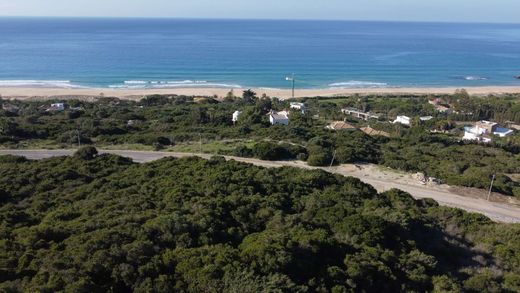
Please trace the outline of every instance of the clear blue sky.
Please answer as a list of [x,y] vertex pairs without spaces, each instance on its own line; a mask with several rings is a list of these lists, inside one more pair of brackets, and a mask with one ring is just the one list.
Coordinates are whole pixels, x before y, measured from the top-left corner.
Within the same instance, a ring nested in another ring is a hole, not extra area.
[[520,22],[520,0],[197,0],[196,0],[0,0],[0,15],[5,16],[92,16],[137,17],[173,17],[196,18],[270,18],[293,19],[333,19],[356,20],[393,20],[416,21],[497,22]]

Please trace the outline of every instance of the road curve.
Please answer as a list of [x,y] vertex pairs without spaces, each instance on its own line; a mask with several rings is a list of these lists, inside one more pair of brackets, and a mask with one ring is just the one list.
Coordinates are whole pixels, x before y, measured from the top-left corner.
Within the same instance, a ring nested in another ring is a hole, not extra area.
[[[286,166],[309,169],[321,169],[333,173],[360,178],[364,182],[373,186],[380,192],[395,188],[408,192],[415,198],[431,198],[437,201],[440,205],[458,208],[471,212],[479,213],[485,215],[498,222],[513,223],[520,223],[520,207],[503,203],[495,203],[476,198],[460,196],[445,189],[428,186],[413,185],[402,182],[382,179],[371,176],[356,174],[356,172],[349,172],[333,167],[310,167],[300,162],[290,161],[265,161],[256,159],[225,156],[226,159],[239,161],[269,168]],[[132,151],[122,150],[97,150],[101,153],[109,153],[131,158],[136,162],[142,163],[154,161],[166,157],[180,157],[197,156],[208,159],[214,155],[207,154],[180,153],[172,152]],[[73,154],[74,150],[0,150],[0,155],[13,155],[22,156],[32,159],[41,159],[59,156],[68,156]]]

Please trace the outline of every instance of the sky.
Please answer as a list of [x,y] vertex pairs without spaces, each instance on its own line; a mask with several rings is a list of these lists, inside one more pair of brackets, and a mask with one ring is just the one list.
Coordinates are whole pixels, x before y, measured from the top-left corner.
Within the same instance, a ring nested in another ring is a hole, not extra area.
[[0,0],[0,16],[62,16],[69,17],[73,16],[116,17],[162,17],[185,18],[221,18],[290,19],[360,20],[428,21],[459,22],[507,22],[516,23],[520,22],[520,0],[362,0]]

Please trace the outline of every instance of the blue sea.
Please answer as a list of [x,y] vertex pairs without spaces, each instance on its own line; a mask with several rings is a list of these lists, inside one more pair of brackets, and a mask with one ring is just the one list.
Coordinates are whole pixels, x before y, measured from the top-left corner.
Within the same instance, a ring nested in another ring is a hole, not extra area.
[[493,85],[520,85],[515,76],[520,74],[520,24],[476,24],[393,22],[249,20],[154,19],[62,18],[0,18],[0,87],[17,86],[49,87],[164,88],[187,87],[288,88],[292,85],[284,78],[294,72],[298,88],[352,88],[458,86],[463,87]]

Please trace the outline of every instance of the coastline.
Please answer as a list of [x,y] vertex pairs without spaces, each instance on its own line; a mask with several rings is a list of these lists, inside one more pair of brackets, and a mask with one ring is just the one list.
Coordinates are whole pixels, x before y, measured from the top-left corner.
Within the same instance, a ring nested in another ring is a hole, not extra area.
[[[248,88],[209,88],[201,87],[157,89],[121,89],[99,88],[54,88],[32,87],[0,87],[0,97],[4,99],[36,100],[41,99],[77,99],[92,100],[102,96],[133,100],[138,100],[147,95],[159,94],[165,95],[209,96],[225,97],[231,89],[234,91],[235,96],[241,96],[242,92]],[[390,95],[411,94],[421,95],[438,94],[453,94],[456,90],[464,87],[408,87],[398,88],[383,87],[379,88],[361,88],[315,89],[297,89],[295,92],[295,98],[323,96],[324,97],[330,97],[357,94],[386,94]],[[511,94],[520,94],[520,85],[516,86],[496,86],[466,87],[464,88],[470,95]],[[259,96],[266,95],[270,97],[276,97],[280,99],[287,99],[291,98],[292,94],[290,89],[278,89],[250,88]]]

